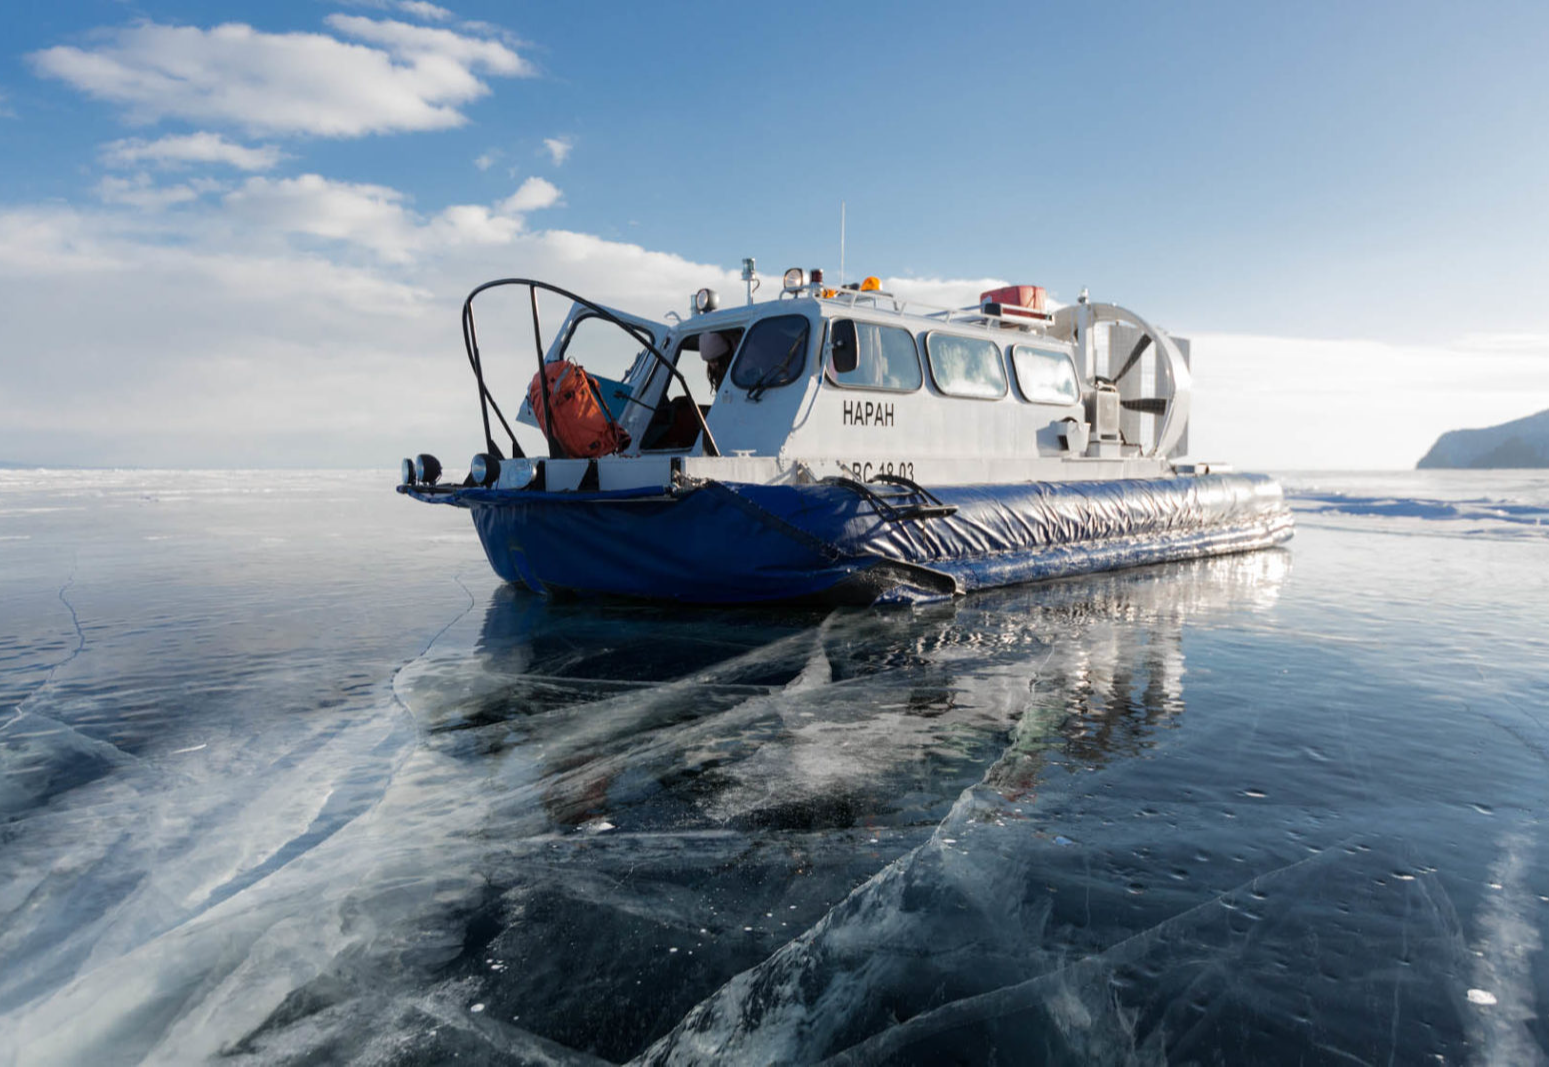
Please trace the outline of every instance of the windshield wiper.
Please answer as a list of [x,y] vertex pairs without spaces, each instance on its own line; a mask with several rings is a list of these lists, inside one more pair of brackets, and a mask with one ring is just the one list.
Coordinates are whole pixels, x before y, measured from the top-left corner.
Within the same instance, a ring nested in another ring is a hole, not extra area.
[[747,396],[750,402],[758,402],[764,392],[773,385],[775,379],[786,371],[801,348],[806,339],[805,330],[802,335],[798,337],[789,350],[784,360],[777,366],[772,368],[758,379],[747,391]]

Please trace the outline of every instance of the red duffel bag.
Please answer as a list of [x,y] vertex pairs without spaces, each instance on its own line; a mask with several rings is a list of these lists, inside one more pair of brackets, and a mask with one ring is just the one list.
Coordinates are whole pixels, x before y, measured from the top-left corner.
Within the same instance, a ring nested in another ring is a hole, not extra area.
[[[552,436],[567,458],[592,458],[613,454],[627,448],[630,442],[629,435],[612,417],[602,399],[599,385],[580,365],[567,360],[546,364],[544,369],[549,385],[549,403],[554,423]],[[539,375],[535,374],[529,387],[528,402],[540,429],[548,433]]]

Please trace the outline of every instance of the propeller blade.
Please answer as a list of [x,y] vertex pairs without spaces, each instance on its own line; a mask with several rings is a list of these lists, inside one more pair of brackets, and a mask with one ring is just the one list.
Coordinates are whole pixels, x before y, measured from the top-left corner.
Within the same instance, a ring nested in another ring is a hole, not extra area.
[[1112,381],[1116,382],[1123,378],[1135,365],[1151,342],[1150,334],[1145,334],[1132,350],[1125,363],[1119,371],[1113,376]]

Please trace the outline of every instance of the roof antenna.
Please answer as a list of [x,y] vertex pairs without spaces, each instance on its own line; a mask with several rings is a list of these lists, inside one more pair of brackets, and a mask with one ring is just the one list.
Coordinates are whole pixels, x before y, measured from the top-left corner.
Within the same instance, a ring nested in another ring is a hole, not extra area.
[[846,205],[845,201],[841,199],[841,222],[840,245],[840,264],[839,279],[840,287],[843,288],[846,279],[845,270],[845,237]]

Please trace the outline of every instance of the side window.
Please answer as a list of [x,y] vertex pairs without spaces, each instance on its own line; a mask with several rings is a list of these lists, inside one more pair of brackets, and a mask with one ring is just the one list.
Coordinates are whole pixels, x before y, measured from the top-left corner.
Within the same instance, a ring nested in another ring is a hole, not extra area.
[[762,319],[755,323],[747,332],[732,368],[731,377],[733,384],[744,389],[761,392],[766,389],[786,385],[798,379],[805,369],[810,327],[806,316],[785,315]]
[[1024,398],[1031,402],[1065,405],[1076,404],[1080,399],[1080,384],[1074,365],[1069,355],[1063,352],[1044,350],[1022,345],[1012,347],[1012,361],[1018,387]]
[[691,334],[681,340],[670,358],[682,376],[682,382],[670,376],[640,438],[641,451],[676,451],[692,448],[701,433],[699,418],[695,413],[696,405],[701,415],[707,414],[715,399],[716,389],[712,384],[720,381],[719,373],[712,366],[712,361],[704,358],[707,354],[720,355],[719,372],[724,372],[725,361],[734,351],[743,332],[739,327]]
[[597,380],[604,403],[615,420],[624,418],[632,393],[631,378],[650,357],[640,339],[616,324],[594,315],[588,315],[576,320],[572,326],[563,350],[563,357],[581,366]]
[[922,385],[923,376],[913,336],[907,329],[836,318],[830,324],[831,358],[828,370],[828,379],[840,386],[912,393]]
[[[673,358],[674,363],[688,385],[690,394],[701,406],[708,406],[714,402],[716,390],[710,384],[712,378],[709,361],[703,358],[706,334],[711,332],[718,333],[720,340],[716,343],[730,355],[735,351],[744,331],[739,327],[689,335],[681,341]],[[674,378],[666,388],[669,394],[679,390],[678,382]]]
[[994,399],[1004,396],[1008,388],[999,346],[987,339],[971,338],[933,332],[926,336],[926,348],[933,380],[942,393],[953,396]]
[[588,315],[577,320],[572,327],[563,352],[565,358],[581,365],[591,374],[619,382],[627,380],[646,352],[640,340],[615,324],[594,315]]

